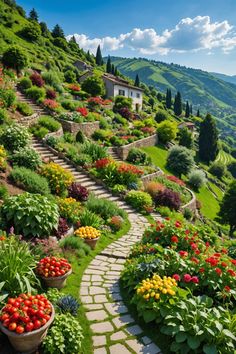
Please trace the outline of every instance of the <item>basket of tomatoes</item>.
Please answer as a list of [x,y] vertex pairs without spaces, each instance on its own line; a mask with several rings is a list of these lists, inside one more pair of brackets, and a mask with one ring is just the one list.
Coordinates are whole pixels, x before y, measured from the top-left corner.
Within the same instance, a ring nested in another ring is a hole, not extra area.
[[101,232],[95,228],[91,226],[85,226],[81,227],[74,232],[75,235],[78,236],[84,240],[84,242],[88,244],[91,248],[92,249],[94,249],[98,240],[101,235]]
[[45,284],[49,287],[60,289],[63,288],[66,284],[67,277],[71,274],[72,270],[70,263],[65,259],[52,256],[53,257],[46,257],[40,260],[37,266],[36,270],[37,274],[41,277]]
[[27,353],[30,353],[36,351],[38,347],[42,342],[46,335],[49,327],[53,322],[55,314],[54,309],[52,305],[45,296],[41,295],[22,294],[15,298],[9,298],[6,305],[2,308],[0,316],[0,328],[3,333],[7,335],[10,342],[16,351]]

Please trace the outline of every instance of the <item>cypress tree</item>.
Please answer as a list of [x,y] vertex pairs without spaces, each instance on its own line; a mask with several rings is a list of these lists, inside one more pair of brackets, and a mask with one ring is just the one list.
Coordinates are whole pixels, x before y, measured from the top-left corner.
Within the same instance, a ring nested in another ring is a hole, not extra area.
[[119,75],[118,68],[117,70],[117,66],[116,65],[114,75],[117,76]]
[[115,67],[113,63],[111,66],[111,72],[113,76],[115,72]]
[[103,64],[103,60],[102,56],[101,49],[100,45],[98,45],[96,55],[96,63],[98,66],[102,66]]
[[199,142],[199,155],[200,159],[208,163],[208,165],[210,161],[214,161],[217,155],[219,150],[218,147],[218,134],[215,121],[209,113],[208,113],[205,118],[201,123],[200,125]]
[[169,89],[167,89],[166,94],[166,108],[169,109],[171,108],[172,104],[172,97],[171,90]]
[[106,67],[106,71],[107,73],[111,73],[112,69],[111,60],[110,56],[108,56]]
[[182,101],[180,92],[178,91],[176,95],[175,96],[174,107],[174,111],[175,115],[180,116],[182,113]]
[[29,16],[29,20],[38,22],[38,18],[39,18],[38,14],[34,8],[30,11]]
[[188,101],[186,102],[185,113],[185,117],[188,118],[189,118],[190,114],[190,109]]
[[75,36],[73,35],[70,40],[70,42],[77,44]]
[[140,85],[140,81],[139,76],[140,75],[136,74],[135,83],[133,84],[137,87],[141,86]]
[[200,117],[200,110],[198,108],[197,113],[197,117]]
[[59,37],[60,38],[65,38],[63,29],[57,24],[57,26],[56,24],[52,31],[52,36],[55,38]]
[[189,109],[190,114],[191,116],[193,112],[192,107],[192,103],[190,106],[190,111]]

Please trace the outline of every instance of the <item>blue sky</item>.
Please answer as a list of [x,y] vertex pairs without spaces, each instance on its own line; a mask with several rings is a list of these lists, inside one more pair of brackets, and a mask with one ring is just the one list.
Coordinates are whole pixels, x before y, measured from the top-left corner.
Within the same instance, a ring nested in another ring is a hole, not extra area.
[[130,0],[110,1],[104,0],[100,1],[90,0],[52,0],[48,1],[38,0],[18,0],[18,4],[22,6],[28,11],[34,6],[38,12],[41,21],[45,21],[51,29],[58,22],[63,28],[66,35],[75,34],[80,46],[87,50],[94,51],[99,43],[104,54],[131,57],[145,57],[166,62],[172,62],[192,67],[234,75],[236,74],[236,16],[236,0]]

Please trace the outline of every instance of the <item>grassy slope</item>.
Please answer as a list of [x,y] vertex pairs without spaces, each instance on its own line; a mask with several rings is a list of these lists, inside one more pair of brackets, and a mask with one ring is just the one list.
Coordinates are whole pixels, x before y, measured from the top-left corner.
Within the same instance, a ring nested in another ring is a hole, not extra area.
[[[219,203],[216,198],[212,193],[207,187],[208,186],[202,186],[204,187],[200,188],[199,192],[195,192],[197,199],[201,202],[202,206],[202,214],[208,218],[213,219],[216,217],[219,210]],[[142,149],[147,152],[150,157],[151,157],[153,164],[159,167],[166,173],[172,173],[166,166],[166,160],[168,152],[164,148],[160,146],[155,146],[157,147],[147,147]],[[219,200],[221,200],[223,195],[219,188],[214,185],[211,183],[209,183],[211,187],[218,196]]]

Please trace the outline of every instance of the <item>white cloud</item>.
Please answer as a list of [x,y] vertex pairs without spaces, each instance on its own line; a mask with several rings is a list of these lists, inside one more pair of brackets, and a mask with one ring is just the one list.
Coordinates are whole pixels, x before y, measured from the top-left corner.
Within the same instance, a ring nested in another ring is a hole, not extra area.
[[[236,47],[236,34],[233,30],[233,26],[230,25],[227,20],[220,22],[211,22],[210,16],[198,16],[192,19],[188,18],[183,19],[172,29],[165,29],[162,33],[158,34],[156,30],[152,28],[141,30],[143,29],[135,28],[130,32],[125,34],[121,34],[117,37],[113,37],[95,38],[91,39],[84,34],[74,34],[75,37],[80,46],[84,49],[95,53],[97,46],[100,44],[104,52],[108,53],[123,48],[128,48],[142,54],[159,54],[164,55],[170,52],[193,52],[203,50],[210,51],[211,53],[214,48],[219,48],[225,53],[227,53]],[[71,35],[66,38],[71,38]]]

